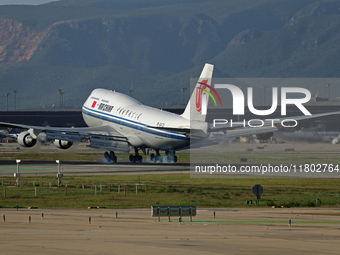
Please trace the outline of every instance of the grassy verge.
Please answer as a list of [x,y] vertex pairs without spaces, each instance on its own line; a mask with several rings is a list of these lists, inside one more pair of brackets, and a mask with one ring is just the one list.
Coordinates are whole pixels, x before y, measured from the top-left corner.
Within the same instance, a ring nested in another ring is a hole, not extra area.
[[[14,186],[14,177],[4,177],[0,179],[3,184],[0,188],[0,207],[4,208],[25,207],[52,208],[86,208],[90,206],[96,206],[110,208],[149,207],[153,205],[193,205],[203,207],[229,207],[252,206],[256,205],[246,205],[246,200],[256,200],[251,190],[255,184],[262,184],[264,191],[258,206],[287,206],[294,207],[323,206],[340,207],[340,179],[321,179],[263,178],[207,179],[190,178],[188,174],[172,174],[170,175],[133,175],[85,176],[64,176],[63,181],[63,187],[57,187],[56,177],[47,176],[43,177],[29,176],[20,178],[20,187]],[[316,204],[316,199],[321,199],[321,204]],[[37,190],[37,196],[35,196],[35,186]],[[136,185],[139,191],[136,195]],[[117,192],[120,184],[120,193]],[[8,186],[11,181],[13,186]]]

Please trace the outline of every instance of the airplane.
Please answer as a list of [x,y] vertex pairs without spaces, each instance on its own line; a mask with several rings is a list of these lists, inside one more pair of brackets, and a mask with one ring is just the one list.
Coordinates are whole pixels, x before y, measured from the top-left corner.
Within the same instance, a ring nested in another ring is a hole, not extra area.
[[[230,124],[221,125],[214,127],[206,121],[206,115],[196,110],[197,96],[196,90],[204,88],[206,93],[210,91],[214,66],[210,64],[205,64],[194,90],[183,113],[179,115],[144,105],[127,95],[114,91],[100,88],[94,89],[82,107],[82,116],[88,127],[76,128],[65,128],[32,126],[0,122],[0,126],[25,129],[26,131],[19,133],[17,140],[20,145],[26,147],[33,147],[39,141],[44,140],[53,141],[54,145],[61,149],[69,149],[73,143],[88,140],[91,148],[105,150],[104,156],[108,163],[117,163],[115,152],[129,152],[132,146],[135,153],[128,156],[131,163],[142,163],[142,156],[138,153],[141,149],[145,155],[149,155],[149,150],[153,149],[156,153],[150,155],[152,162],[163,162],[164,158],[159,151],[165,151],[167,158],[167,162],[177,162],[176,151],[188,148],[195,144],[199,145],[203,140],[207,140],[211,133],[227,130],[228,136],[237,136],[257,134],[264,134],[278,129],[274,127],[265,126],[261,128],[240,127],[235,129],[235,125],[231,128]],[[340,114],[339,112],[316,114],[312,116],[301,116],[293,117],[297,120],[319,117],[336,114]],[[276,120],[278,125],[280,120]]]

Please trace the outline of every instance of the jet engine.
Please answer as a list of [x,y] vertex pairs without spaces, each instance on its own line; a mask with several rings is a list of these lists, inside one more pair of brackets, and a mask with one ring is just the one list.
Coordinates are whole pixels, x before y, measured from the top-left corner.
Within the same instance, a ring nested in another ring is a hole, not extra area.
[[256,134],[256,138],[260,140],[267,140],[271,138],[274,134],[273,132],[268,132],[270,133]]
[[334,144],[338,144],[339,142],[339,137],[332,139],[331,143]]
[[69,149],[72,145],[73,143],[69,141],[61,140],[56,139],[54,142],[54,144],[57,148],[64,149]]
[[24,132],[19,133],[17,140],[20,145],[24,147],[32,147],[36,144],[37,140],[32,137],[30,133],[31,132],[26,131]]

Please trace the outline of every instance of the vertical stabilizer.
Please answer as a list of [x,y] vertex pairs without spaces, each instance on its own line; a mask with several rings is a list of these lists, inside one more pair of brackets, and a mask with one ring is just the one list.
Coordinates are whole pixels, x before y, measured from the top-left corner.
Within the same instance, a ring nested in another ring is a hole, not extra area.
[[209,97],[208,93],[210,92],[209,86],[211,86],[212,77],[214,66],[210,64],[205,64],[205,65],[199,78],[192,93],[188,103],[182,116],[183,117],[192,121],[200,121],[205,122],[207,112],[207,108]]

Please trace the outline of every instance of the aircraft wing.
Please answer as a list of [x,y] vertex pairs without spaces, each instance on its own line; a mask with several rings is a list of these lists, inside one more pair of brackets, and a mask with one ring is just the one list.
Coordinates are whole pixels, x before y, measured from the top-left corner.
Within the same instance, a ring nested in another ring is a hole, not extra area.
[[0,122],[0,126],[6,127],[26,129],[35,139],[41,133],[45,134],[44,140],[62,140],[72,142],[81,142],[84,140],[90,140],[90,147],[97,149],[110,150],[115,151],[128,152],[130,144],[128,143],[128,139],[120,133],[112,128],[106,125],[94,127],[72,128],[45,127],[42,126],[33,126]]
[[276,132],[278,131],[278,128],[274,126],[275,127],[267,126],[269,127],[254,128],[248,127],[229,130],[226,132],[226,136],[229,138],[233,138],[243,136],[257,135],[262,134]]
[[[293,120],[297,121],[310,119],[317,118],[334,115],[339,115],[340,111],[336,112],[324,113],[317,114],[298,116],[288,117],[276,119],[262,120],[262,122],[258,121],[251,124],[254,126],[260,126],[258,127],[250,127],[247,123],[239,122],[235,122],[231,123],[229,122],[221,124],[222,123],[218,123],[214,126],[210,123],[208,127],[208,132],[212,133],[224,131],[228,137],[233,138],[231,137],[248,136],[258,134],[263,134],[273,132],[277,132],[281,127],[281,121],[286,120],[286,124],[288,124],[289,120]],[[153,128],[182,133],[187,135],[189,137],[194,138],[195,136],[200,137],[205,137],[200,133],[205,132],[201,129],[197,128],[182,128],[160,127],[151,127]]]
[[288,123],[288,120],[293,120],[297,121],[310,119],[317,118],[334,115],[339,115],[340,111],[337,112],[323,113],[310,115],[298,116],[289,117],[274,119],[265,120],[259,121],[252,123],[253,125],[259,127],[251,127],[247,126],[242,122],[236,122],[231,125],[231,123],[216,124],[215,127],[211,124],[209,124],[209,132],[215,132],[226,131],[228,136],[232,137],[241,136],[246,136],[256,134],[261,134],[265,133],[278,131],[281,127],[281,122],[286,119]]

